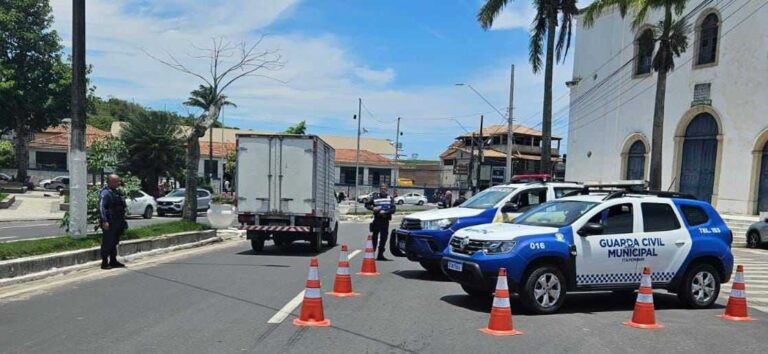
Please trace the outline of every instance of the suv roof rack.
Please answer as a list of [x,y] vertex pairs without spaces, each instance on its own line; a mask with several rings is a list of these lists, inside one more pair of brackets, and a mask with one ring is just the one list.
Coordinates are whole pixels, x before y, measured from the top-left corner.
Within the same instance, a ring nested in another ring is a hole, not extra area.
[[623,197],[629,195],[641,195],[654,196],[662,198],[674,198],[696,200],[696,197],[690,194],[674,192],[664,191],[639,190],[633,191],[628,191],[616,191],[606,196],[603,200],[608,200]]

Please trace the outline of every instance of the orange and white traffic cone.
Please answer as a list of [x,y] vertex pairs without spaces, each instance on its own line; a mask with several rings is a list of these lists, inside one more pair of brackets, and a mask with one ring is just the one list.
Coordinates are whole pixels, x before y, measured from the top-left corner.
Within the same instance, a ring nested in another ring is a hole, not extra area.
[[347,244],[342,244],[338,266],[334,283],[333,291],[326,293],[332,296],[341,297],[347,297],[358,296],[361,294],[353,292],[352,287],[352,283],[349,269],[348,252]]
[[507,279],[507,273],[505,268],[500,268],[491,312],[488,327],[480,329],[481,332],[496,336],[512,336],[522,334],[522,332],[515,330],[513,326]]
[[730,294],[724,314],[718,316],[724,319],[734,321],[754,321],[755,319],[748,316],[748,309],[746,295],[745,282],[743,272],[744,270],[742,265],[738,265],[737,268]]
[[320,289],[320,284],[317,258],[313,257],[310,262],[309,272],[301,310],[300,317],[294,320],[293,324],[297,326],[326,327],[331,325],[330,320],[324,318],[324,314],[321,294]]
[[375,259],[373,246],[372,241],[372,236],[368,235],[366,243],[365,254],[362,265],[361,271],[357,273],[357,275],[364,276],[376,276],[380,275],[376,268],[376,263]]
[[648,329],[657,329],[665,327],[655,321],[655,310],[653,300],[653,294],[651,276],[651,271],[650,267],[644,267],[638,295],[634,309],[633,315],[631,320],[623,323],[626,325],[637,328]]

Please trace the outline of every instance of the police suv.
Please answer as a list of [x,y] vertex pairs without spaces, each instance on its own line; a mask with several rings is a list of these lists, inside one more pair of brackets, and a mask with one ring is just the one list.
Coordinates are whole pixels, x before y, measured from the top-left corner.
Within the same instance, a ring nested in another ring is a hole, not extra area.
[[447,247],[451,237],[457,230],[470,226],[510,220],[524,212],[549,200],[560,198],[566,194],[582,190],[583,185],[575,183],[536,181],[538,182],[516,183],[491,187],[473,196],[456,208],[437,209],[411,214],[403,219],[399,228],[393,231],[393,241],[397,242],[396,249],[410,260],[418,262],[428,271],[439,273],[443,250]]
[[732,233],[712,206],[686,195],[666,192],[632,192],[622,191],[598,193],[585,191],[582,195],[570,196],[543,204],[518,217],[511,223],[486,224],[462,229],[453,236],[441,262],[444,273],[471,295],[488,296],[493,290],[499,268],[506,267],[512,290],[518,293],[523,304],[530,312],[543,314],[556,312],[562,305],[567,291],[606,291],[630,292],[637,289],[644,266],[651,266],[653,286],[676,294],[687,307],[702,308],[712,305],[718,297],[721,283],[729,281],[733,265],[733,256],[731,252]]

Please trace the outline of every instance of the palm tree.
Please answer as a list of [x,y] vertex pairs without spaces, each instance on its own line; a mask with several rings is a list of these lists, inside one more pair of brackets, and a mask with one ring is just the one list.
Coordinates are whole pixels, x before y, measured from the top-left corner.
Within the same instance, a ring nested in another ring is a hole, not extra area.
[[[194,131],[187,138],[186,174],[185,183],[185,200],[183,210],[183,218],[188,220],[195,221],[197,214],[197,198],[196,194],[197,186],[197,176],[200,157],[200,153],[199,138],[203,136],[208,128],[202,120],[193,125]],[[237,106],[228,100],[227,96],[222,94],[211,85],[200,85],[197,89],[191,91],[190,96],[183,104],[192,107],[200,108],[205,112],[216,112],[216,117],[223,106]]]
[[605,9],[612,6],[618,6],[621,16],[625,17],[630,10],[633,15],[632,26],[634,30],[639,29],[645,22],[648,12],[656,10],[664,10],[664,18],[652,27],[654,43],[658,43],[652,63],[652,69],[658,73],[656,87],[651,148],[651,162],[649,184],[650,189],[661,190],[661,179],[663,134],[666,84],[668,73],[674,69],[674,57],[680,57],[688,47],[688,34],[690,30],[686,17],[682,15],[688,0],[597,0],[585,10],[584,23],[586,27],[591,27]]
[[180,129],[176,122],[156,112],[152,112],[141,117],[132,117],[127,120],[127,124],[120,134],[120,139],[126,148],[118,155],[120,168],[140,178],[143,184],[142,189],[152,196],[158,196],[158,177],[165,175],[175,175],[183,168],[184,142]]
[[[529,59],[534,73],[540,73],[542,66],[543,43],[546,36],[546,55],[544,71],[545,77],[542,123],[542,149],[540,171],[546,173],[552,173],[551,164],[552,94],[553,66],[556,58],[558,63],[566,58],[570,45],[572,30],[572,20],[574,16],[578,15],[579,11],[576,5],[577,0],[532,0],[537,12],[533,24],[529,46]],[[485,31],[492,27],[493,22],[510,0],[487,0],[476,17]],[[555,33],[560,26],[559,33]]]

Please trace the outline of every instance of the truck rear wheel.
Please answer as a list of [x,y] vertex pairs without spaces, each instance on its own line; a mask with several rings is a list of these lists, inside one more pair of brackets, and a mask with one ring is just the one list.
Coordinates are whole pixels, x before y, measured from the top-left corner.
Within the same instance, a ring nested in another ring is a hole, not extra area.
[[259,253],[263,251],[265,240],[264,236],[260,234],[258,234],[253,238],[251,240],[251,245],[254,252],[255,253]]
[[328,247],[334,247],[337,245],[338,235],[338,228],[339,226],[337,221],[335,224],[334,230],[327,235],[326,242]]
[[322,235],[323,235],[322,231],[317,231],[310,235],[310,243],[312,251],[319,253],[322,251]]

